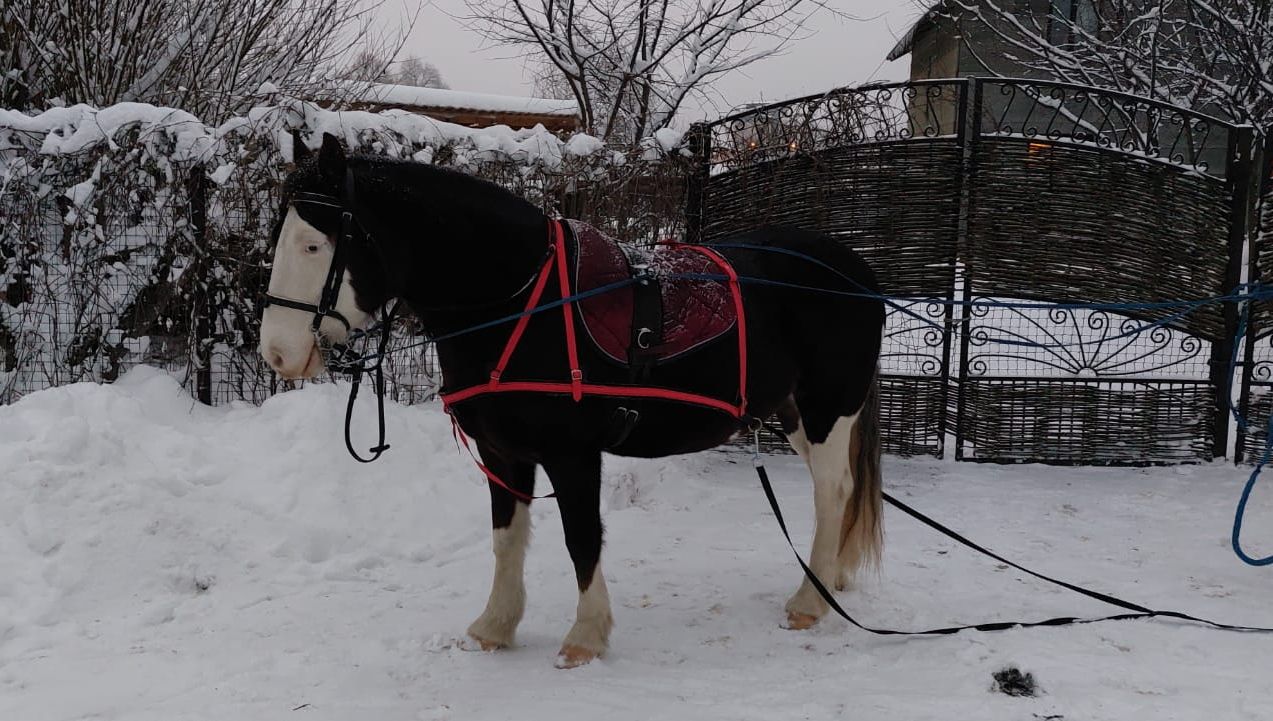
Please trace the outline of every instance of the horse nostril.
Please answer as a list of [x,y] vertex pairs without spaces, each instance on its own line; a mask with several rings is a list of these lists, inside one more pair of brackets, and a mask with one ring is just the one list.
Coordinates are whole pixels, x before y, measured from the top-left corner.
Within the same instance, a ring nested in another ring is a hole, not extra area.
[[276,350],[269,353],[268,362],[276,371],[281,371],[284,365],[284,359],[282,354]]

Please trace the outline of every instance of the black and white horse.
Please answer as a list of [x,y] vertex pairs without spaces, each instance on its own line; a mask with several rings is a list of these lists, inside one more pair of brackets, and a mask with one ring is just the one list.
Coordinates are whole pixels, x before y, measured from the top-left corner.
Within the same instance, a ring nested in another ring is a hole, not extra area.
[[[296,170],[289,176],[276,234],[273,266],[261,329],[261,354],[285,378],[312,378],[323,366],[322,347],[369,323],[375,310],[397,298],[417,316],[428,336],[437,338],[522,311],[551,250],[550,219],[533,205],[486,181],[430,165],[345,154],[337,139],[326,135],[316,155],[295,139]],[[881,548],[877,367],[884,317],[883,303],[860,290],[877,288],[871,271],[859,255],[821,234],[767,227],[740,235],[719,250],[741,278],[747,338],[746,406],[755,418],[777,414],[795,450],[805,459],[813,475],[816,519],[810,565],[827,587],[844,589],[860,566],[878,559]],[[710,449],[739,432],[739,419],[713,408],[661,399],[641,399],[638,419],[615,444],[615,409],[633,404],[622,398],[564,393],[517,392],[477,395],[451,408],[460,426],[474,439],[483,463],[519,495],[490,483],[495,571],[489,602],[467,631],[485,650],[509,646],[524,610],[523,564],[530,531],[527,497],[534,493],[536,466],[543,466],[555,492],[579,591],[576,622],[564,638],[559,665],[585,664],[606,650],[613,619],[600,561],[603,529],[598,505],[603,451],[625,456],[656,457]],[[641,385],[731,400],[739,393],[737,330],[674,360],[653,366]],[[533,314],[502,377],[533,382],[567,379],[569,361],[561,312]],[[486,384],[513,328],[511,322],[438,342],[437,352],[448,391]],[[579,374],[592,384],[631,385],[630,373],[581,336],[577,350]],[[829,610],[807,578],[786,604],[787,626],[807,629]],[[754,282],[753,278],[848,292],[825,294]],[[546,284],[541,305],[563,297],[555,282]]]

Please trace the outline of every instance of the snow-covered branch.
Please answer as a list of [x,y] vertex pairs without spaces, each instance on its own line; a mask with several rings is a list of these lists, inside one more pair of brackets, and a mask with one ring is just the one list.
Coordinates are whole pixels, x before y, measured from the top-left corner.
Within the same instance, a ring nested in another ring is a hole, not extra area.
[[[1026,9],[1011,0],[951,0],[947,9],[958,23],[987,28],[1021,70],[1041,72],[1063,80],[1123,91],[1181,105],[1266,129],[1273,127],[1273,3],[1268,0],[1068,0],[1064,3],[1031,1]],[[993,71],[1002,67],[1002,63],[986,62]]]
[[510,0],[469,0],[469,23],[494,43],[516,47],[548,66],[548,93],[571,96],[578,101],[586,130],[612,141],[633,141],[667,126],[688,96],[702,92],[711,79],[779,52],[803,30],[812,14],[827,8],[821,0]]
[[8,0],[0,5],[0,107],[41,110],[51,105],[85,103],[100,107],[120,102],[137,101],[182,108],[205,118],[224,118],[252,106],[256,90],[265,82],[294,94],[319,88],[358,46],[396,43],[393,39],[377,41],[370,32],[375,0],[51,0]]

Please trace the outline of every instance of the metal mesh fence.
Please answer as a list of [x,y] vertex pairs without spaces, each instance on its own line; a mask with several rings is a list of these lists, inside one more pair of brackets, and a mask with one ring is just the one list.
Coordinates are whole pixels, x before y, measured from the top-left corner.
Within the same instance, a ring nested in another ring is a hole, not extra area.
[[[281,152],[290,120],[280,112],[218,136],[205,153],[180,152],[190,139],[166,126],[130,123],[73,153],[45,154],[46,135],[8,130],[0,139],[0,351],[0,404],[36,390],[81,381],[112,381],[134,364],[147,363],[179,372],[195,397],[210,404],[241,400],[258,403],[289,386],[269,371],[256,352],[262,295],[268,283],[271,233],[279,208],[282,182],[289,168]],[[397,127],[371,124],[353,137],[353,152],[423,158],[494,181],[549,211],[579,217],[621,239],[650,243],[682,234],[684,167],[677,157],[643,147],[543,158],[477,151],[460,141],[438,145],[435,136],[413,136]],[[390,395],[403,403],[433,399],[440,379],[435,358],[412,320],[402,319],[394,326],[394,348],[386,362]]]

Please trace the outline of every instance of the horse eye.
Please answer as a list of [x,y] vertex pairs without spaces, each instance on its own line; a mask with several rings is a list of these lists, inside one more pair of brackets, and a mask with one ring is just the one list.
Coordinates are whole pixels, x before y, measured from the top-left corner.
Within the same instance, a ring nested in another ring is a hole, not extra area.
[[315,244],[311,244],[305,247],[306,252],[310,254],[316,254],[319,250],[319,245]]

